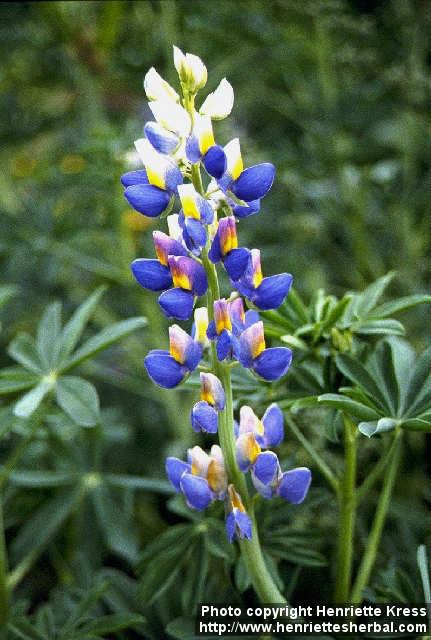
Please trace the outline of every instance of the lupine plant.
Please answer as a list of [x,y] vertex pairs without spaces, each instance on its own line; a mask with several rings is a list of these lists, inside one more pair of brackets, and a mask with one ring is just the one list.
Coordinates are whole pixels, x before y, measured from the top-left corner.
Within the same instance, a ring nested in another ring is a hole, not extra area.
[[[217,500],[225,503],[226,531],[229,541],[239,540],[242,556],[256,592],[264,602],[280,602],[284,600],[267,567],[260,546],[253,499],[249,492],[246,476],[249,472],[256,493],[266,499],[277,498],[297,505],[305,499],[311,480],[311,471],[304,467],[282,471],[277,455],[271,449],[283,441],[283,414],[277,404],[271,404],[260,419],[248,405],[241,406],[239,423],[235,422],[231,373],[238,365],[253,372],[256,382],[281,380],[293,361],[290,347],[267,347],[259,311],[279,308],[292,286],[292,275],[285,273],[263,277],[260,251],[239,246],[238,222],[260,211],[261,201],[271,189],[275,176],[275,167],[267,162],[244,168],[239,139],[235,138],[223,146],[216,142],[212,123],[227,117],[233,108],[234,91],[226,78],[197,106],[198,93],[207,83],[207,70],[201,59],[174,46],[174,62],[180,85],[179,93],[152,68],[145,75],[144,86],[154,120],[144,125],[145,138],[135,141],[135,148],[145,168],[129,172],[122,176],[125,197],[135,210],[147,216],[165,218],[168,232],[155,231],[153,235],[156,258],[137,258],[131,266],[134,277],[142,287],[159,293],[158,302],[166,318],[181,321],[190,320],[194,309],[194,321],[190,333],[176,323],[169,328],[169,350],[151,350],[145,358],[146,374],[159,386],[170,389],[182,384],[197,368],[200,372],[200,398],[191,409],[191,428],[219,438],[207,454],[199,445],[189,449],[185,461],[170,456],[166,461],[167,475],[175,490],[183,495],[189,508],[201,511]],[[226,274],[226,292],[221,286],[218,273],[221,268]],[[181,209],[171,214],[177,201]],[[204,295],[206,306],[197,306]]]

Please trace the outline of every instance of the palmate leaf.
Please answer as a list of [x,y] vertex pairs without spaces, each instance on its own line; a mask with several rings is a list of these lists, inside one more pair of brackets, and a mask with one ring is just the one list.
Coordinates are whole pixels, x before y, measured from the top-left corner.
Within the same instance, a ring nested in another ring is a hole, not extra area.
[[401,416],[404,410],[407,389],[411,373],[414,367],[415,353],[413,349],[405,342],[394,337],[389,337],[379,343],[367,364],[368,370],[372,373],[390,411],[391,416]]
[[373,377],[362,363],[354,357],[348,354],[338,354],[336,358],[336,363],[339,369],[346,377],[360,388],[372,399],[378,404],[380,408],[387,412],[390,411],[386,403],[384,395],[381,392],[378,385]]
[[26,522],[21,528],[11,544],[11,556],[14,562],[19,562],[24,557],[29,554],[37,556],[56,534],[73,511],[77,506],[82,496],[82,488],[79,486],[63,490],[47,501],[42,506],[32,513]]
[[417,358],[415,369],[410,379],[406,397],[406,415],[408,416],[423,412],[426,408],[431,406],[431,346]]
[[364,318],[370,315],[371,310],[375,307],[378,301],[391,281],[395,277],[395,272],[389,272],[389,273],[378,279],[367,287],[365,290],[356,296],[352,304],[352,313],[358,318]]
[[0,372],[0,395],[5,395],[22,391],[34,386],[38,381],[38,377],[34,374],[19,366],[17,367],[13,366],[3,368]]
[[370,438],[374,435],[395,429],[397,425],[397,421],[390,418],[382,418],[377,421],[369,422],[360,422],[358,426],[359,431],[364,435]]
[[368,319],[370,320],[360,321],[351,326],[352,331],[360,335],[394,335],[401,336],[405,335],[405,330],[403,326],[399,321],[392,319]]
[[421,294],[417,294],[399,298],[382,304],[373,309],[373,313],[376,317],[385,318],[392,315],[411,308],[421,304],[431,303],[431,295]]
[[11,342],[7,350],[9,356],[31,372],[37,374],[43,373],[44,369],[43,362],[40,357],[34,341],[32,337],[25,333],[21,333]]
[[379,301],[396,273],[391,272],[371,283],[362,293],[348,293],[339,300],[334,296],[328,295],[321,289],[317,291],[307,307],[295,291],[291,291],[278,310],[262,313],[269,334],[303,351],[324,341],[332,341],[338,350],[342,350],[338,343],[344,339],[348,342],[352,334],[360,336],[385,335],[403,336],[405,332],[403,325],[397,320],[390,316],[418,305],[431,302],[431,295],[420,295],[407,296],[384,303]]
[[48,393],[52,390],[53,386],[52,381],[42,378],[40,382],[30,391],[23,396],[15,405],[13,410],[15,415],[22,418],[28,418],[34,413]]
[[58,380],[56,387],[56,395],[57,403],[70,418],[77,424],[81,426],[88,427],[95,426],[100,420],[100,409],[98,396],[95,387],[87,381],[81,378],[73,376],[61,376]]
[[92,621],[86,623],[80,627],[80,634],[84,633],[88,634],[89,633],[105,636],[106,634],[119,632],[119,631],[130,628],[143,623],[145,618],[138,614],[110,614],[98,618]]
[[38,325],[36,340],[36,347],[40,358],[43,363],[44,369],[48,371],[56,366],[60,349],[59,336],[61,329],[61,303],[55,302],[46,308],[41,320]]
[[339,394],[323,394],[318,397],[318,402],[322,404],[342,411],[360,420],[367,421],[379,419],[379,414],[373,409],[368,406],[354,400],[346,396]]
[[92,315],[103,294],[106,290],[106,287],[99,287],[93,294],[78,307],[64,327],[61,336],[61,348],[60,353],[62,360],[66,359],[74,349],[82,334],[88,321]]
[[69,485],[76,482],[76,475],[72,473],[57,471],[15,470],[9,476],[9,482],[14,485],[19,487],[36,488],[49,488]]
[[68,638],[71,633],[75,631],[82,619],[88,616],[103,595],[109,587],[109,582],[105,580],[96,584],[73,609],[71,613],[62,628],[61,633],[61,638]]
[[125,519],[124,509],[120,509],[110,490],[106,485],[100,484],[92,490],[90,494],[98,522],[107,546],[110,550],[134,564],[138,556],[138,536],[136,528],[131,518]]
[[145,326],[147,322],[145,318],[141,317],[136,317],[115,323],[102,330],[99,334],[91,338],[80,347],[66,362],[60,369],[62,373],[67,371],[88,359],[120,339],[125,337],[137,329]]
[[181,600],[183,611],[189,613],[195,613],[197,605],[202,599],[209,568],[209,555],[204,541],[201,536],[194,545],[192,554],[190,553],[190,561],[185,564],[184,571],[182,576],[181,595]]
[[[322,394],[318,399],[320,403],[339,409],[361,421],[359,427],[360,431],[369,437],[393,429],[398,425],[406,429],[431,431],[431,349],[426,350],[415,362],[415,353],[411,346],[403,340],[393,337],[387,337],[378,344],[365,365],[352,355],[339,354],[336,360],[339,370],[358,387],[353,389],[341,388],[342,394]],[[366,394],[362,399],[357,391]]]

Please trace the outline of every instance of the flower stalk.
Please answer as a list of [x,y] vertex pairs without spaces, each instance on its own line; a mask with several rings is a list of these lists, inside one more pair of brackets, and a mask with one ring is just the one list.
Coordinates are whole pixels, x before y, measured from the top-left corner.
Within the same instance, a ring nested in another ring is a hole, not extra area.
[[[271,190],[276,168],[267,162],[244,168],[239,139],[235,138],[222,147],[215,141],[212,121],[228,117],[233,105],[233,89],[225,78],[196,110],[196,93],[206,85],[207,71],[201,59],[174,46],[174,63],[179,76],[181,89],[180,95],[152,67],[145,76],[144,86],[155,121],[147,122],[144,127],[145,137],[134,142],[145,168],[122,175],[125,197],[135,210],[149,217],[166,216],[169,234],[155,230],[153,236],[156,258],[137,258],[131,265],[133,276],[142,287],[160,293],[158,301],[165,316],[181,321],[190,319],[194,311],[194,324],[190,334],[176,323],[169,328],[169,350],[153,349],[145,356],[144,365],[151,380],[167,390],[177,387],[196,369],[200,370],[200,398],[192,407],[190,417],[193,431],[218,435],[219,444],[213,444],[208,454],[198,446],[188,449],[186,461],[171,456],[166,459],[166,473],[175,490],[183,494],[190,508],[203,511],[216,499],[225,503],[225,525],[228,542],[238,539],[243,559],[257,594],[264,602],[281,603],[285,602],[267,567],[259,539],[252,501],[249,495],[245,474],[249,472],[256,492],[267,499],[277,496],[296,505],[305,500],[311,480],[311,470],[303,467],[282,471],[277,455],[269,448],[280,445],[284,436],[283,413],[276,403],[272,403],[260,419],[249,406],[241,406],[239,423],[234,422],[231,368],[241,365],[266,381],[277,381],[288,372],[293,352],[287,347],[266,347],[264,326],[257,310],[277,309],[291,289],[292,275],[287,273],[263,277],[259,250],[238,246],[237,221],[259,212],[261,199]],[[231,284],[231,293],[222,298],[216,266],[222,264]],[[180,212],[170,215],[177,196],[181,204]],[[196,300],[206,295],[206,307],[195,308]],[[243,300],[249,300],[252,309],[247,310]],[[201,167],[210,179],[203,179]]]
[[357,430],[356,425],[345,415],[344,420],[344,440],[345,468],[338,495],[339,511],[339,533],[337,555],[337,570],[334,599],[336,603],[344,603],[348,602],[352,578],[355,522],[356,516],[356,482],[357,450],[356,446]]
[[[223,453],[228,479],[236,488],[240,494],[252,522],[252,536],[250,540],[240,540],[239,544],[242,557],[254,588],[260,600],[265,603],[285,603],[286,600],[279,590],[269,572],[264,559],[259,539],[253,505],[249,496],[245,479],[238,466],[236,458],[236,445],[234,431],[233,398],[231,375],[231,367],[227,364],[219,361],[217,357],[215,343],[211,341],[211,364],[214,374],[218,376],[224,388],[226,401],[225,408],[220,414],[219,427],[218,432],[220,445]],[[207,304],[209,321],[214,321],[214,301],[220,299],[220,290],[217,273],[215,266],[208,258],[208,252],[206,248],[202,253],[202,260],[208,280]],[[199,165],[193,165],[192,182],[197,191],[203,193],[201,173]],[[193,122],[194,98],[188,104]]]
[[384,479],[382,490],[379,498],[371,530],[365,546],[365,550],[352,591],[350,601],[354,604],[359,604],[362,600],[362,594],[369,581],[374,566],[384,527],[392,493],[400,461],[402,448],[402,432],[399,428],[394,435],[393,449],[391,447],[391,458],[388,464],[388,469]]

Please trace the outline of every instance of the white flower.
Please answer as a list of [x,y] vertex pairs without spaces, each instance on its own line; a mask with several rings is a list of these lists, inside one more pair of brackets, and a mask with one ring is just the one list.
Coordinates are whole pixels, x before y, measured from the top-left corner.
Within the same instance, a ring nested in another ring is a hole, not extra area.
[[234,93],[231,85],[224,77],[221,81],[215,91],[209,94],[199,110],[201,114],[206,115],[215,120],[220,120],[226,118],[232,111],[234,100]]
[[181,137],[187,136],[189,134],[191,127],[191,120],[189,115],[183,107],[172,100],[168,98],[164,98],[149,102],[149,106],[157,122],[170,131],[177,133]]
[[206,332],[209,324],[208,311],[206,307],[197,307],[194,312],[195,334],[195,339],[205,348],[209,347],[210,343]]
[[154,67],[151,67],[145,76],[144,81],[144,88],[148,99],[151,100],[165,99],[167,98],[175,102],[179,102],[179,96],[170,84],[161,77]]
[[182,238],[182,230],[179,224],[179,218],[178,214],[172,214],[167,217],[167,222],[169,234],[170,237],[180,242],[181,242]]
[[240,147],[240,143],[238,138],[235,138],[228,143],[224,148],[225,153],[227,161],[227,172],[233,180],[236,180],[243,171],[243,164]]
[[190,92],[195,92],[205,86],[207,79],[207,71],[206,67],[200,58],[193,54],[188,53],[184,54],[178,47],[174,46],[174,64],[180,79],[182,83],[186,85]]
[[162,189],[166,189],[166,178],[172,168],[175,167],[175,163],[167,156],[156,151],[149,141],[144,138],[135,141],[134,143],[137,151],[147,172],[149,183]]

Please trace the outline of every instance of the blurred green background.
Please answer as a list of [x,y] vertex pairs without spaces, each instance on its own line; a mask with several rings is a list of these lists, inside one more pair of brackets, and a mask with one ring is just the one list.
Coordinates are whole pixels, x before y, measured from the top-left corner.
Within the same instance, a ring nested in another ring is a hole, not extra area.
[[[142,136],[144,122],[150,118],[141,81],[151,65],[173,84],[176,80],[172,59],[172,43],[200,56],[209,68],[208,92],[225,76],[236,90],[233,116],[216,126],[217,141],[222,144],[239,134],[246,166],[268,160],[277,166],[277,179],[259,214],[240,223],[240,238],[244,245],[261,247],[265,274],[286,270],[294,274],[296,288],[307,297],[321,287],[340,295],[347,289],[359,289],[391,269],[398,271],[391,290],[398,295],[427,291],[430,282],[431,92],[431,4],[425,1],[397,0],[390,2],[294,0],[200,1],[121,1],[99,2],[22,2],[1,4],[0,146],[1,268],[2,284],[18,285],[18,292],[2,312],[2,348],[22,329],[34,334],[36,321],[51,300],[61,299],[66,317],[100,284],[110,285],[93,321],[96,329],[116,320],[143,314],[150,320],[148,326],[82,369],[96,383],[108,422],[118,430],[104,454],[112,469],[162,478],[165,453],[181,455],[193,439],[186,419],[190,400],[183,391],[174,394],[154,388],[143,373],[142,360],[148,349],[166,345],[166,324],[158,311],[154,296],[136,286],[128,270],[132,258],[152,255],[151,231],[159,224],[132,211],[123,198],[119,178],[128,167],[134,139]],[[164,499],[149,495],[139,502],[138,518],[144,543],[163,527]],[[429,309],[424,305],[405,317],[414,343],[423,347],[429,337]],[[38,567],[36,597],[44,597],[56,580],[49,566]],[[11,364],[5,354],[1,364]]]

